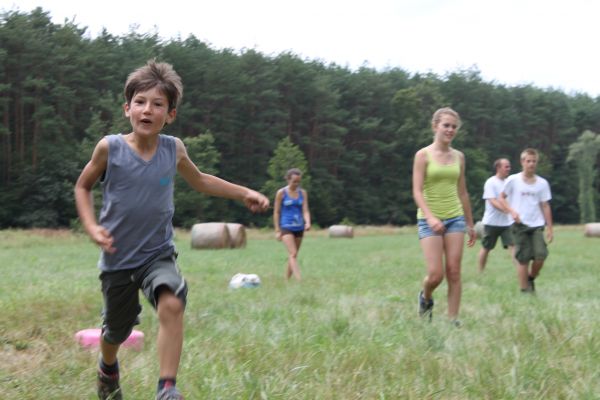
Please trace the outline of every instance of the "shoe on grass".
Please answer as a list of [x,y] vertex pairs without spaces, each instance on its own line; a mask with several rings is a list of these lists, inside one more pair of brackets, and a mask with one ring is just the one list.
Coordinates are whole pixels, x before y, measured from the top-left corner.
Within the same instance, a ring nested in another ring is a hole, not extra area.
[[535,277],[529,276],[528,277],[528,288],[530,292],[535,292],[535,282],[534,284]]
[[434,303],[433,299],[427,300],[423,297],[423,292],[422,290],[419,294],[418,299],[418,312],[419,316],[423,318],[428,317],[429,321],[433,320],[432,319],[432,312],[434,304]]
[[97,377],[97,392],[99,399],[104,400],[122,400],[122,394],[121,389],[119,383],[119,374],[106,374],[100,370],[98,370]]
[[175,386],[170,386],[172,387],[164,388],[158,392],[156,396],[156,400],[184,400],[184,398]]

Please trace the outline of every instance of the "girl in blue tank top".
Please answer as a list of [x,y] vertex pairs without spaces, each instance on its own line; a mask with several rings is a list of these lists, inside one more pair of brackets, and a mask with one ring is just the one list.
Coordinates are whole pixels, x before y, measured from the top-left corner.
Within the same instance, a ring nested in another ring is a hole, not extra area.
[[284,243],[288,252],[288,259],[286,277],[288,280],[292,276],[300,282],[301,278],[297,257],[298,252],[301,245],[304,231],[309,230],[311,225],[308,204],[308,197],[306,191],[300,187],[302,173],[299,169],[293,168],[286,173],[287,186],[278,190],[274,204],[274,212],[273,217],[276,234],[276,238]]
[[294,232],[304,231],[303,206],[303,197],[302,190],[297,191],[297,198],[291,197],[287,188],[283,188],[283,198],[281,204],[280,228]]

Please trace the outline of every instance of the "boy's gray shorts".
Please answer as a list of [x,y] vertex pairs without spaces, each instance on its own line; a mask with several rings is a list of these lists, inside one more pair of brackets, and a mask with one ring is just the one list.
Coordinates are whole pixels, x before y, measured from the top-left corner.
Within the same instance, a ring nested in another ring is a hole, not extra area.
[[139,290],[141,289],[145,297],[156,310],[158,295],[157,288],[166,287],[186,304],[187,292],[187,285],[177,266],[177,254],[174,249],[170,249],[139,268],[110,272],[102,272],[99,277],[101,281],[104,302],[102,331],[104,340],[108,343],[119,344],[125,341],[139,320],[138,316],[142,309],[139,299]]

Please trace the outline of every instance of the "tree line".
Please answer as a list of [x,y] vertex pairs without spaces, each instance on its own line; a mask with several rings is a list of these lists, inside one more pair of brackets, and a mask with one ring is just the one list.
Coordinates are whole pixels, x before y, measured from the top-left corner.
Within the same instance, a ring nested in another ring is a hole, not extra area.
[[[413,224],[417,215],[411,192],[411,174],[414,152],[432,141],[430,117],[437,108],[448,105],[460,113],[463,123],[454,145],[466,154],[466,177],[476,219],[481,217],[484,205],[481,199],[483,183],[493,173],[492,162],[502,156],[512,161],[514,173],[519,169],[519,152],[526,147],[536,147],[542,156],[538,172],[550,181],[553,193],[552,207],[557,224],[581,222],[581,198],[591,198],[595,217],[599,187],[595,174],[584,197],[580,193],[577,157],[569,157],[569,149],[585,131],[600,132],[600,99],[584,94],[567,94],[559,90],[528,85],[511,87],[483,80],[476,69],[460,70],[445,75],[410,73],[398,67],[381,70],[365,67],[356,70],[299,57],[289,52],[270,57],[253,50],[215,49],[193,36],[163,40],[156,34],[131,32],[117,37],[106,30],[93,39],[84,28],[72,22],[52,23],[48,12],[38,8],[28,13],[9,11],[0,16],[0,227],[70,227],[78,225],[73,198],[73,184],[96,144],[105,134],[128,131],[129,125],[122,112],[122,89],[128,73],[153,58],[171,63],[184,81],[184,95],[175,121],[164,132],[182,138],[201,170],[273,195],[278,182],[284,186],[283,176],[272,176],[286,163],[286,150],[295,164],[303,162],[310,176],[309,191],[314,224],[325,226],[343,221],[358,224]],[[200,221],[234,221],[257,226],[270,225],[270,215],[250,215],[240,204],[191,192],[179,181],[176,190],[176,226],[187,226]],[[594,175],[598,165],[597,152],[590,158]]]

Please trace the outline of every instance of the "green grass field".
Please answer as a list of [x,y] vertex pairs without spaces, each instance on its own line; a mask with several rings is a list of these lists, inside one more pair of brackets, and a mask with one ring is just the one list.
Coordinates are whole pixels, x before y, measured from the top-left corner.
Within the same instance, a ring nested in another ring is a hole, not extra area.
[[[264,232],[251,231],[247,248],[235,250],[191,250],[189,233],[177,232],[178,260],[190,287],[186,317],[186,333],[178,384],[187,399],[600,399],[600,301],[598,296],[600,239],[584,238],[582,226],[558,227],[545,268],[536,283],[537,296],[519,294],[515,272],[506,251],[498,249],[491,253],[486,272],[478,274],[475,260],[480,245],[465,250],[463,265],[462,329],[452,328],[446,319],[445,283],[437,290],[433,323],[422,322],[416,315],[416,299],[424,273],[423,259],[414,228],[357,229],[355,239],[329,239],[324,231],[307,234],[299,258],[304,281],[285,283],[284,276],[286,255],[283,245]],[[99,250],[84,236],[65,232],[25,231],[0,231],[0,399],[94,399],[97,352],[80,348],[72,336],[79,330],[100,325],[101,296],[96,265]],[[122,386],[126,399],[153,399],[158,371],[155,343],[158,322],[152,309],[145,301],[140,328],[147,336],[142,352],[124,348],[120,354]],[[237,272],[256,273],[263,279],[260,289],[228,290],[228,280]]]

